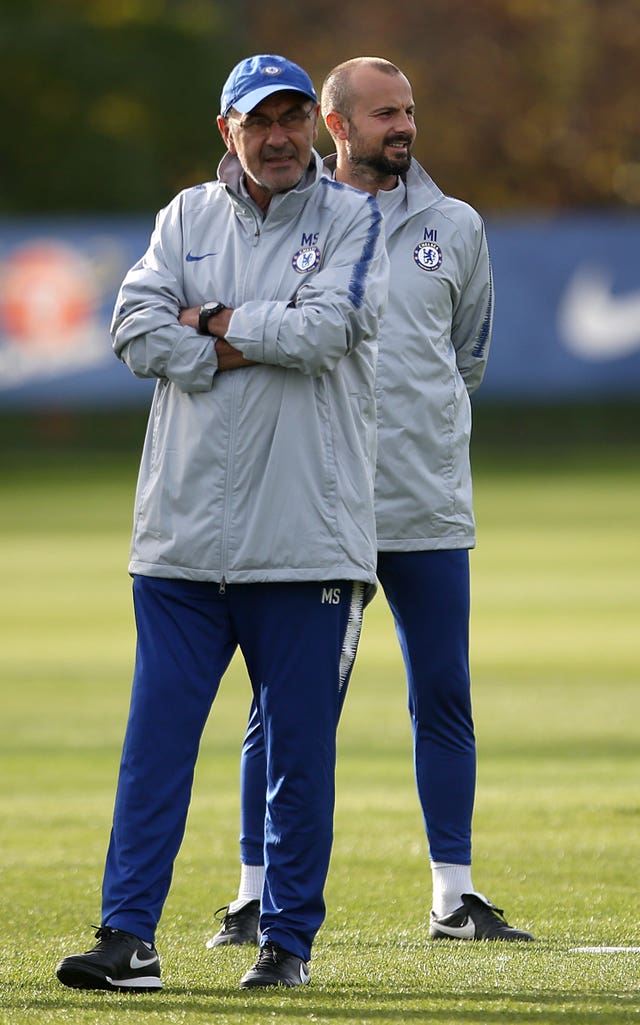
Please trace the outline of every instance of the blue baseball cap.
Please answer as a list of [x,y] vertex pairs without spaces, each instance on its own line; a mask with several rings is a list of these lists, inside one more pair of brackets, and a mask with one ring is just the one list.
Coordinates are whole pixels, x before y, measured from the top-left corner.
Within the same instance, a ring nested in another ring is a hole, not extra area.
[[278,91],[290,90],[300,92],[317,103],[318,99],[311,79],[301,67],[281,56],[260,54],[246,59],[237,64],[228,77],[221,94],[221,113],[225,118],[232,107],[242,113],[248,113],[265,98]]

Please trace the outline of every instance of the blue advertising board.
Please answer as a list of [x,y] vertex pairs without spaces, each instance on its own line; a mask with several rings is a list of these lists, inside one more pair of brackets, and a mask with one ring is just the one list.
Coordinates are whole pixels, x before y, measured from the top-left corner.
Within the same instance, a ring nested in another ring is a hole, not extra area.
[[[496,299],[494,334],[488,370],[478,398],[516,400],[577,399],[640,395],[640,213],[488,219],[487,228],[494,270]],[[153,219],[17,219],[0,221],[0,410],[30,407],[95,407],[148,403],[153,384],[136,378],[112,355],[109,324],[118,288],[127,269],[145,252]]]
[[575,214],[561,217],[488,222],[487,228],[492,255],[496,293],[496,307],[493,345],[486,377],[481,390],[483,395],[533,399],[640,395],[640,216],[608,214],[581,216]]
[[79,407],[89,409],[101,406],[149,403],[153,383],[136,379],[112,353],[109,326],[117,292],[127,270],[146,250],[151,225],[130,220],[106,219],[33,219],[0,221],[0,410],[24,407]]

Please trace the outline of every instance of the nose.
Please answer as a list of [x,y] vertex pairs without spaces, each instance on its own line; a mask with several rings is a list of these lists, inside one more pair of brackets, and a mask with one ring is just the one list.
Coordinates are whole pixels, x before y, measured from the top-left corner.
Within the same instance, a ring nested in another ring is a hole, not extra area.
[[415,124],[412,116],[411,116],[404,111],[399,111],[395,126],[398,131],[411,134],[415,133]]
[[280,124],[278,120],[272,120],[270,124],[266,141],[273,146],[281,146],[284,142],[288,141],[288,136],[286,131]]

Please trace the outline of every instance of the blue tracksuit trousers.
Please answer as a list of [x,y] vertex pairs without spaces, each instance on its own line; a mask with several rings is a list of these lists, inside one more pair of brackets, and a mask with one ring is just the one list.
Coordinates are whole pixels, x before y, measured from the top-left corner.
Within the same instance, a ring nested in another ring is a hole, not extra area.
[[[471,865],[471,833],[476,777],[476,754],[471,702],[468,647],[470,606],[469,553],[464,549],[406,552],[380,552],[378,558],[378,576],[393,615],[405,665],[408,688],[408,704],[413,728],[415,777],[432,861]],[[241,815],[240,858],[244,864],[262,864],[262,842],[265,799],[265,755],[258,710],[252,705],[241,757]]]
[[226,585],[224,594],[215,583],[135,577],[133,591],[138,635],[134,679],[103,884],[103,924],[126,930],[152,943],[170,884],[173,867],[184,833],[200,739],[222,676],[238,645],[243,653],[264,732],[261,836],[264,828],[265,888],[260,926],[263,936],[308,961],[312,942],[325,914],[323,893],[332,847],[337,724],[360,633],[365,585],[349,582]]

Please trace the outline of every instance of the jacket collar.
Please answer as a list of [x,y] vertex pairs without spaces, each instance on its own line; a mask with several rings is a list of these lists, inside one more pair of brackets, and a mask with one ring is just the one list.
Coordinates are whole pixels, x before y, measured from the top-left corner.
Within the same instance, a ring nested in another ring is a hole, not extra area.
[[[428,208],[442,199],[444,194],[420,164],[413,157],[409,169],[402,177],[407,187],[406,204],[406,217],[408,218],[419,212]],[[337,158],[335,152],[324,159],[324,172],[333,177],[335,170]]]
[[[324,174],[322,160],[316,151],[312,150],[309,167],[298,184],[288,191],[274,195],[265,216],[271,220],[290,217],[304,205]],[[240,190],[240,181],[244,171],[237,156],[227,152],[223,157],[218,167],[218,178],[227,192],[232,203],[238,212],[246,212],[247,206],[246,200],[242,198]]]

